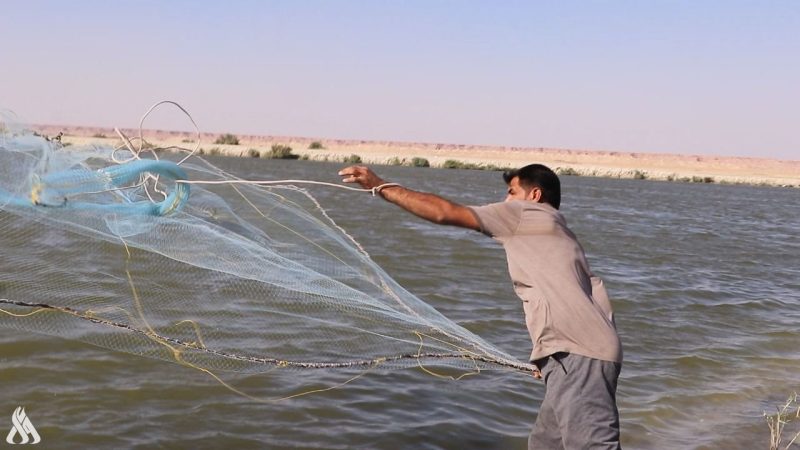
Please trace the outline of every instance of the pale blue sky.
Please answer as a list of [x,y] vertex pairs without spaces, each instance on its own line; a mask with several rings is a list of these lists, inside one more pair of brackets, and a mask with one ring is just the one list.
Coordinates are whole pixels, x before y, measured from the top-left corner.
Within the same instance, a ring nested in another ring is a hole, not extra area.
[[[177,101],[189,109],[204,131],[320,137],[749,156],[800,160],[800,1],[550,1],[546,2],[400,1],[10,1],[0,4],[0,108],[11,109],[29,122],[134,127],[149,105],[164,98]],[[179,113],[164,109],[148,126],[152,128],[189,128]]]

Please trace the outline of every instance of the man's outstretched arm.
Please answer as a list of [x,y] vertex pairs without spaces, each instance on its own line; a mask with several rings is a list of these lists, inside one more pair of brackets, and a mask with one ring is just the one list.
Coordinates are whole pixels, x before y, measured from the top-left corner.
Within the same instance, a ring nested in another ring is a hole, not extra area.
[[[387,186],[378,192],[385,199],[422,218],[438,224],[458,226],[479,231],[480,225],[474,213],[468,208],[433,194],[414,191],[401,186]],[[366,189],[372,189],[387,183],[367,167],[363,166],[351,166],[341,170],[338,174],[343,177],[343,182],[350,183],[357,183]]]

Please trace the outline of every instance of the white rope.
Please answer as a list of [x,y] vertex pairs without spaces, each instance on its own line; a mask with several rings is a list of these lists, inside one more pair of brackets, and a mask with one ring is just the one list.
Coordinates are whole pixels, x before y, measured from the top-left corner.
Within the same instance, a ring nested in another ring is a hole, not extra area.
[[[190,153],[177,163],[179,165],[195,154],[200,149],[201,134],[198,126],[189,112],[176,102],[168,100],[164,100],[155,104],[144,114],[140,120],[139,129],[140,148],[139,151],[141,151],[141,147],[144,142],[143,133],[143,126],[146,119],[156,108],[163,104],[170,104],[181,110],[187,117],[193,125],[197,137],[197,141],[194,149],[189,152]],[[155,151],[153,151],[154,155]]]
[[360,192],[370,192],[373,196],[377,196],[383,188],[401,186],[397,183],[385,183],[370,189],[356,188],[333,183],[309,180],[290,179],[288,180],[258,181],[246,180],[225,180],[211,181],[189,180],[176,180],[176,183],[193,184],[218,185],[227,184],[271,185],[307,184],[328,186],[348,190]]
[[[146,141],[143,135],[143,128],[145,120],[156,108],[164,104],[170,104],[181,110],[187,117],[194,127],[197,137],[195,148],[191,150],[179,147],[174,147],[189,153],[176,164],[180,165],[195,154],[200,148],[201,133],[198,126],[189,112],[176,102],[167,100],[154,103],[140,119],[138,132],[139,136],[132,139],[139,139],[136,148],[131,140],[116,127],[114,130],[123,143],[115,148],[111,157],[113,161],[119,164],[141,159],[140,154],[144,151],[150,151],[156,160],[159,160],[157,153],[158,148],[147,149],[143,148]],[[370,189],[357,188],[331,183],[309,180],[290,180],[256,181],[236,179],[232,180],[207,181],[193,180],[176,180],[177,183],[216,185],[229,184],[274,185],[307,184],[328,186],[358,192],[369,192],[374,196],[379,196],[382,189],[400,185],[396,183],[385,183]],[[151,202],[155,202],[150,192],[150,188],[165,198],[168,194],[158,188],[159,177],[148,173],[141,176],[138,185],[108,190],[121,190],[144,186],[144,191]],[[123,149],[128,150],[132,156],[124,160],[117,158],[116,153]],[[152,186],[147,183],[153,181]],[[91,194],[105,192],[91,192]]]
[[[180,165],[197,152],[198,152],[201,144],[201,133],[198,126],[189,112],[178,103],[170,100],[164,100],[154,104],[144,113],[139,122],[138,136],[132,139],[138,139],[138,145],[135,149],[133,142],[118,128],[113,129],[122,141],[122,145],[115,147],[110,158],[117,164],[121,164],[141,159],[140,154],[144,151],[149,151],[155,160],[159,160],[157,152],[158,148],[144,149],[146,141],[143,135],[144,122],[153,111],[160,106],[166,104],[170,104],[182,111],[193,125],[197,138],[194,149],[187,149],[176,146],[172,147],[188,152],[188,154],[176,164]],[[167,193],[158,188],[159,176],[147,173],[141,175],[139,184],[129,188],[144,186],[144,191],[151,202],[156,202],[150,191],[152,189],[155,193],[160,194],[163,198],[167,198]],[[117,152],[124,149],[128,150],[131,153],[131,157],[124,159],[117,158]],[[128,189],[126,188],[119,188],[113,190]]]

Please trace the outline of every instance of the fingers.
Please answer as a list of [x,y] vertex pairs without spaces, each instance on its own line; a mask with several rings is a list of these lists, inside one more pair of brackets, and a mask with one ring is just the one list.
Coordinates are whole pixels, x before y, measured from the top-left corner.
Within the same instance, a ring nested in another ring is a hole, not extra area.
[[357,183],[366,189],[370,189],[382,183],[382,182],[367,166],[349,166],[339,171],[338,174],[343,177],[342,181],[346,183]]
[[338,174],[343,177],[341,182],[348,183],[353,183],[358,182],[360,174],[358,170],[357,171],[355,167],[352,167],[341,170]]
[[349,166],[339,171],[338,174],[339,175],[343,176],[348,175],[353,175],[357,174],[363,170],[368,169],[364,166]]
[[342,181],[346,183],[358,183],[363,189],[371,189],[386,183],[366,166],[349,166],[339,171],[338,174],[343,177]]

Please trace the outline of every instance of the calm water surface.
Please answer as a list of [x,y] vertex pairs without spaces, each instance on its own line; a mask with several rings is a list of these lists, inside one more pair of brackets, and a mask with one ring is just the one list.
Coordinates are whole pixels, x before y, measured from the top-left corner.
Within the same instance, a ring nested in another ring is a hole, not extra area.
[[[612,297],[626,356],[618,394],[625,448],[768,448],[768,430],[762,416],[800,388],[800,190],[563,177],[563,212],[583,243],[595,272],[604,277]],[[523,449],[543,395],[543,385],[521,374],[489,372],[455,382],[436,378],[416,369],[368,373],[344,388],[266,405],[235,395],[205,374],[170,363],[123,354],[69,340],[0,328],[0,434],[5,437],[13,410],[22,404],[48,448],[458,448]],[[453,320],[522,360],[531,351],[520,304],[510,286],[502,247],[479,233],[427,224],[378,199],[335,189],[315,188],[311,191],[334,218],[401,284]],[[386,178],[417,189],[432,191],[467,205],[502,200],[505,188],[497,172],[377,167]],[[235,159],[215,159],[216,164],[245,178],[300,178],[335,181],[339,164]],[[287,386],[287,394],[300,383],[323,387],[344,381],[357,373],[315,374],[280,372],[235,378],[236,385],[256,395],[263,386]]]

